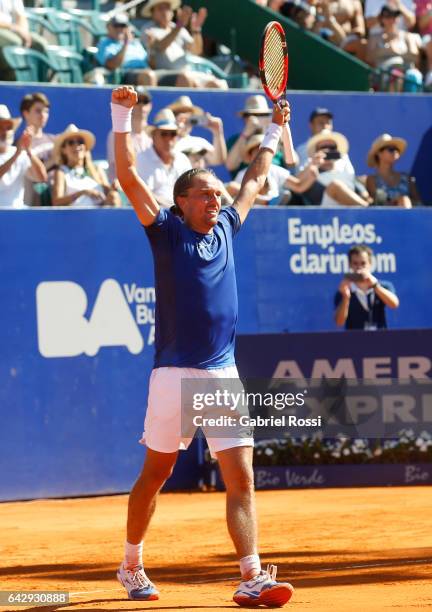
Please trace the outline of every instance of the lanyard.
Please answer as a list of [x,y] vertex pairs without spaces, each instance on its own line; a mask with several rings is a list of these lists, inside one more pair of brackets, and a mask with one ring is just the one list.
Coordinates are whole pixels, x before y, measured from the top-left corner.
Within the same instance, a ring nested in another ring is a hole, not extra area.
[[373,322],[373,308],[375,301],[375,292],[372,288],[365,292],[357,287],[354,283],[351,283],[350,291],[355,294],[359,302],[363,308],[368,314],[368,322],[371,326]]

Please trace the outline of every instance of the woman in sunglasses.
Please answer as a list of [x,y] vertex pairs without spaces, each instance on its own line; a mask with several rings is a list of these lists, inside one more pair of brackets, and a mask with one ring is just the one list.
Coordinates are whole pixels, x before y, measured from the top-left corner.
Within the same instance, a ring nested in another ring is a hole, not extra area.
[[121,206],[120,196],[114,184],[110,185],[103,170],[96,167],[92,160],[90,151],[95,146],[95,136],[87,130],[82,130],[71,124],[67,127],[65,131],[56,138],[54,145],[54,156],[57,166],[54,177],[54,184],[52,190],[52,206],[92,207],[105,206]]
[[368,153],[367,160],[367,166],[376,168],[376,174],[367,176],[366,186],[371,197],[375,205],[394,206],[405,208],[410,208],[414,205],[421,204],[420,197],[417,191],[414,177],[398,171],[393,168],[395,164],[404,152],[407,146],[407,142],[403,138],[393,137],[388,134],[382,134],[373,143]]

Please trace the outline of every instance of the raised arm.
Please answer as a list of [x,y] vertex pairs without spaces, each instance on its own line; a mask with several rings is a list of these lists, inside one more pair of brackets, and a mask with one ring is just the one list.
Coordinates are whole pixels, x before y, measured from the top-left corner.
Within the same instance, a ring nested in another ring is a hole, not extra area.
[[276,104],[274,107],[272,119],[272,123],[267,130],[263,141],[257,155],[248,168],[244,176],[239,193],[233,205],[237,210],[239,214],[241,222],[243,223],[254,203],[257,196],[263,187],[282,132],[282,125],[290,120],[290,115],[289,104],[280,109]]
[[114,150],[117,175],[119,182],[132,205],[142,225],[147,226],[153,223],[160,209],[155,197],[145,183],[139,176],[136,169],[133,145],[130,137],[132,108],[137,102],[137,94],[131,86],[122,86],[113,90],[111,99],[114,137]]

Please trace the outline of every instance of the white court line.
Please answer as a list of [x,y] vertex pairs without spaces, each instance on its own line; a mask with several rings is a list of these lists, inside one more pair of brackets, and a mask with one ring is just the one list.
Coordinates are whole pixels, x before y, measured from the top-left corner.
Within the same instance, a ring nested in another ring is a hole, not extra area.
[[[350,565],[340,567],[324,568],[320,568],[314,571],[315,573],[324,572],[331,572],[355,569],[365,569],[379,567],[383,567],[395,565],[423,564],[432,563],[432,559],[427,558],[425,559],[419,559],[402,561],[396,561],[398,560],[384,562],[364,564]],[[238,576],[234,577],[230,577],[189,581],[182,581],[182,584],[188,585],[234,581],[240,580]],[[103,589],[88,591],[84,591],[69,593],[70,597],[77,597],[89,594],[118,591],[123,591],[122,586],[115,589]]]
[[112,592],[116,591],[125,590],[121,587],[118,587],[114,589],[101,589],[89,591],[69,592],[69,597],[78,597],[84,595],[95,593],[108,592]]
[[405,560],[390,560],[386,562],[374,563],[367,564],[353,565],[341,567],[325,568],[321,568],[316,571],[334,571],[341,570],[358,569],[378,567],[382,567],[396,565],[403,565],[428,563],[432,564],[432,558],[425,558],[427,559]]

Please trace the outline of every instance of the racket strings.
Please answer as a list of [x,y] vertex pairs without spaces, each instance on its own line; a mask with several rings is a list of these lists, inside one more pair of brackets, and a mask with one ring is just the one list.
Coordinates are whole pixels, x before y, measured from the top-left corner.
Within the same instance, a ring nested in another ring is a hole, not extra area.
[[267,86],[272,94],[276,97],[282,94],[285,75],[285,69],[284,54],[281,37],[279,30],[271,29],[265,41],[264,53],[265,79],[266,77]]

